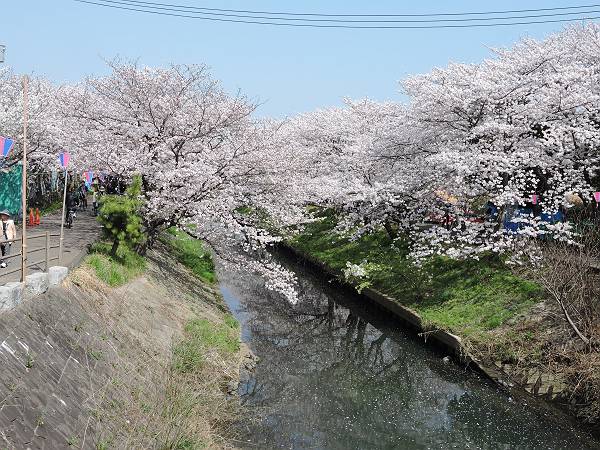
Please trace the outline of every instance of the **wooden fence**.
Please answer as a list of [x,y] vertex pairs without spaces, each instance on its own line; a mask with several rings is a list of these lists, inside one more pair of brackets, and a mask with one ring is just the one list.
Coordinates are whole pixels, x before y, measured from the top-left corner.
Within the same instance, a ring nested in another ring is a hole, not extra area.
[[[52,249],[57,249],[60,247],[58,243],[54,245],[52,243],[52,238],[60,238],[60,234],[47,232],[43,233],[27,235],[28,247],[29,245],[29,241],[40,242],[42,245],[26,251],[25,264],[26,269],[32,267],[41,266],[43,265],[45,271],[47,272],[52,261],[59,260],[60,262],[61,255],[59,255],[51,258],[50,253]],[[7,240],[2,242],[2,245],[6,245],[14,243],[21,243],[18,253],[8,255],[1,258],[5,262],[13,258],[22,257],[22,238],[17,238],[15,239]],[[44,252],[43,257],[32,262],[27,261],[31,255],[41,253],[39,252]],[[21,272],[21,264],[16,268],[9,271],[2,271],[1,275],[7,275],[19,272]],[[26,274],[21,273],[21,280],[23,282]]]

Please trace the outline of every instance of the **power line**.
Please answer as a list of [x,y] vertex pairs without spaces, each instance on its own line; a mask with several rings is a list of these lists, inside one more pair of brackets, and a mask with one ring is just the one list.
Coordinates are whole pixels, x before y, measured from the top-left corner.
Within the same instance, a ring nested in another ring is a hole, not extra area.
[[410,14],[339,14],[282,12],[228,9],[201,7],[144,1],[140,0],[130,0],[130,3],[136,3],[142,5],[173,7],[183,9],[194,11],[211,11],[237,13],[252,14],[260,14],[290,16],[306,16],[329,17],[428,17],[451,16],[490,15],[555,11],[559,11],[594,8],[600,7],[600,4],[594,4],[574,6],[543,8],[491,11],[462,12],[454,13],[432,13]]
[[[330,24],[301,23],[278,22],[255,20],[243,20],[213,17],[209,17],[198,15],[182,14],[145,9],[140,9],[143,7],[131,7],[126,3],[119,3],[120,6],[114,4],[100,3],[102,1],[112,1],[110,0],[100,0],[96,1],[88,0],[72,0],[76,2],[109,8],[164,16],[197,19],[199,20],[210,21],[278,26],[313,28],[333,28],[356,29],[427,29],[450,28],[483,28],[499,26],[507,26],[537,24],[558,23],[563,23],[586,20],[593,20],[600,19],[600,15],[595,15],[598,12],[593,12],[594,15],[567,19],[540,20],[494,23],[447,24],[427,25],[366,25],[362,26],[354,25]],[[274,18],[271,20],[282,20],[279,18]],[[497,18],[499,21],[503,18]]]
[[[270,16],[207,12],[191,12],[187,9],[197,9],[197,8],[186,6],[177,7],[155,6],[153,5],[167,5],[158,3],[133,0],[99,0],[103,3],[113,4],[121,6],[131,6],[150,11],[154,10],[192,14],[199,17],[209,16],[228,17],[257,20],[307,22],[311,23],[315,22],[336,23],[356,23],[360,24],[375,23],[425,23],[470,22],[507,20],[524,19],[539,19],[548,17],[552,17],[576,15],[581,16],[582,14],[591,15],[595,15],[600,14],[600,10],[592,10],[569,12],[559,12],[499,17],[454,18],[440,19],[379,19],[375,20],[371,19],[358,19],[287,17],[276,17]],[[141,6],[138,4],[151,5],[153,6]]]

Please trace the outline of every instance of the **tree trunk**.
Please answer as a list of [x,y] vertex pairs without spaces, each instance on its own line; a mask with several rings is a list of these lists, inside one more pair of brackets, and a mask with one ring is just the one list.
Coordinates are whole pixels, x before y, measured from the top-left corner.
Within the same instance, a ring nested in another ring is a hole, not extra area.
[[119,244],[119,240],[117,239],[115,239],[112,246],[111,251],[112,252],[110,252],[113,257],[116,257],[117,253],[117,251]]
[[392,240],[393,241],[397,236],[397,234],[392,225],[389,221],[386,220],[384,223],[384,227],[391,241]]
[[141,256],[146,256],[148,248],[147,241],[145,241],[141,243],[137,245],[136,245],[135,249],[137,253]]
[[590,346],[590,340],[581,332],[573,321],[565,306],[563,302],[560,298],[556,297],[556,299],[567,321],[573,330],[582,341],[585,345]]

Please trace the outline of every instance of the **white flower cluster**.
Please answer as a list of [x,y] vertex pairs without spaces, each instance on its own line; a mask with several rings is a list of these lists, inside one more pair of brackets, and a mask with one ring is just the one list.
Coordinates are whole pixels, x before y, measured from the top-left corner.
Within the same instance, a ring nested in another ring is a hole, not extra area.
[[367,271],[363,264],[355,264],[348,261],[346,263],[346,267],[343,271],[346,280],[355,279],[359,279],[363,278],[367,276]]

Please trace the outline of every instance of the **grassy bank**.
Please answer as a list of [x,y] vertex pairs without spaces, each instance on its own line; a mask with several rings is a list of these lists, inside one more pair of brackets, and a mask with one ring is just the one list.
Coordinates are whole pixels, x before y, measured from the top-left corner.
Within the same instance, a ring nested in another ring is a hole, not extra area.
[[143,273],[146,268],[146,260],[126,245],[120,245],[115,256],[111,255],[111,244],[104,242],[94,243],[90,248],[89,254],[86,258],[85,262],[94,269],[96,276],[111,287],[122,286]]
[[368,286],[388,295],[414,310],[433,328],[440,328],[459,335],[463,338],[480,341],[488,339],[490,331],[525,313],[542,298],[542,290],[535,284],[515,276],[497,259],[490,257],[477,261],[455,261],[445,258],[436,258],[428,262],[421,268],[417,268],[407,259],[408,249],[401,243],[394,244],[384,231],[364,236],[355,241],[334,232],[335,218],[326,216],[320,221],[312,223],[298,236],[290,242],[294,247],[324,262],[332,268],[343,271],[349,262],[365,268],[367,272],[364,277],[350,277],[350,281],[359,286]]
[[[98,278],[112,287],[122,286],[143,273],[146,269],[147,264],[145,259],[128,246],[124,244],[119,245],[116,255],[111,255],[111,244],[107,242],[99,242],[92,245],[89,250],[89,254],[86,259],[86,263],[94,269]],[[209,283],[216,283],[216,274],[212,255],[205,248],[202,242],[175,228],[170,228],[161,238],[161,242],[165,244],[168,251],[177,261],[189,269],[200,280]]]
[[171,252],[181,264],[189,268],[196,277],[208,283],[214,283],[216,279],[215,267],[212,259],[212,255],[206,249],[201,241],[190,236],[186,233],[171,227],[161,238],[162,242],[168,246]]
[[[125,245],[120,246],[116,257],[111,256],[109,243],[97,243],[91,248],[85,264],[76,275],[77,285],[89,291],[90,296],[100,295],[102,301],[87,303],[103,310],[99,313],[111,328],[105,335],[118,336],[121,343],[133,338],[134,344],[122,347],[117,355],[128,360],[111,366],[123,371],[114,375],[107,396],[111,398],[98,411],[104,422],[101,443],[109,448],[126,441],[134,448],[157,448],[186,450],[210,448],[230,448],[229,441],[234,436],[233,425],[239,418],[239,402],[228,394],[231,385],[237,384],[241,359],[239,323],[226,310],[223,300],[212,286],[216,278],[212,259],[199,242],[182,233],[170,231],[156,250],[150,250],[146,258],[139,256]],[[95,349],[101,361],[113,354]]]
[[194,319],[189,321],[186,325],[184,331],[184,339],[180,341],[174,349],[174,360],[173,364],[176,371],[183,374],[191,374],[199,372],[207,365],[206,355],[213,351],[217,352],[221,358],[226,358],[236,353],[240,349],[239,336],[239,326],[237,321],[231,316],[224,316],[222,324],[217,324],[206,319]]
[[197,316],[189,320],[184,327],[183,337],[174,345],[167,389],[167,399],[162,416],[173,425],[170,433],[165,436],[164,448],[187,450],[213,448],[217,441],[227,440],[222,436],[231,434],[230,425],[236,421],[239,410],[237,403],[226,397],[227,385],[228,381],[236,379],[240,348],[239,325],[233,317],[225,315],[216,320],[211,320]]
[[49,215],[51,214],[62,210],[62,199],[51,202],[50,204],[49,204],[45,206],[40,209],[40,214],[43,216]]

